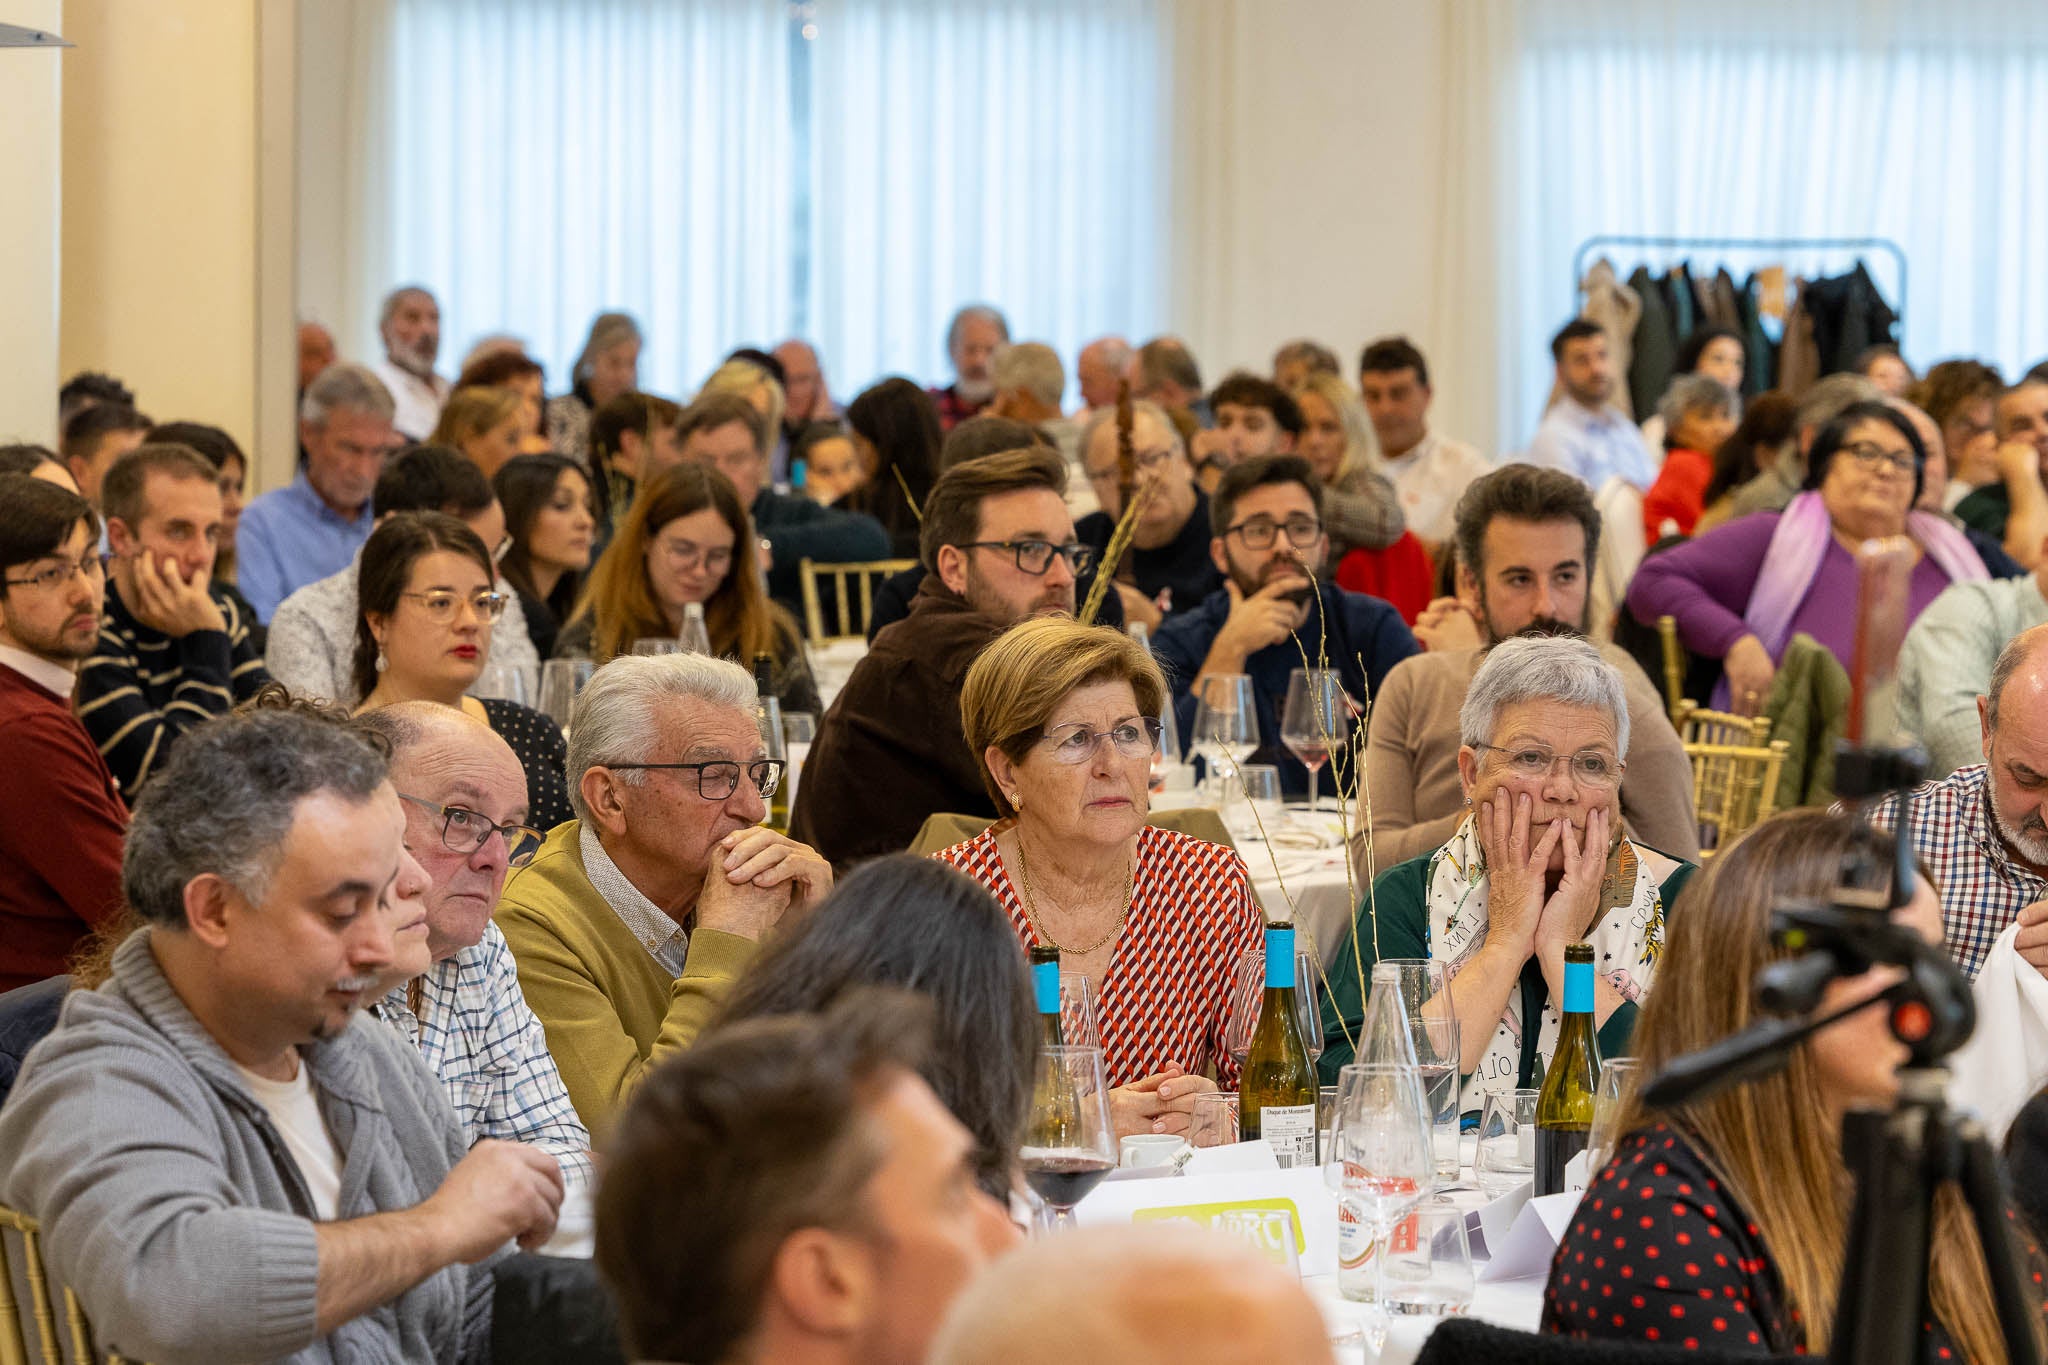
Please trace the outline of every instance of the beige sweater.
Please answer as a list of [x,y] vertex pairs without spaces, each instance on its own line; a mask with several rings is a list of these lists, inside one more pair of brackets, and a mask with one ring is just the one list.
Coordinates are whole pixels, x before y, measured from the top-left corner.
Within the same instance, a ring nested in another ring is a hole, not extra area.
[[[1458,712],[1484,653],[1482,649],[1413,655],[1390,671],[1371,712],[1366,768],[1372,818],[1374,871],[1379,871],[1432,850],[1451,838],[1464,814],[1457,759],[1460,750]],[[1690,763],[1653,684],[1627,652],[1607,643],[1599,650],[1623,675],[1630,716],[1630,742],[1620,797],[1625,824],[1632,839],[1688,862],[1699,859]],[[1355,816],[1351,853],[1361,884],[1366,880],[1363,793]]]

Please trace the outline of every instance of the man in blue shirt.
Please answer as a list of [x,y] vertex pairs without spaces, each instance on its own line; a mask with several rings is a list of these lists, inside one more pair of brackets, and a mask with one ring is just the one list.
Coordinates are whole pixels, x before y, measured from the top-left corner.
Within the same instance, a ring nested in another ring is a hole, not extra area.
[[1251,458],[1228,469],[1211,498],[1211,556],[1227,582],[1194,609],[1168,617],[1155,634],[1155,654],[1172,682],[1180,734],[1192,737],[1197,701],[1195,682],[1207,674],[1244,674],[1250,676],[1259,730],[1259,746],[1238,761],[1276,764],[1285,793],[1306,794],[1308,771],[1281,743],[1281,720],[1291,673],[1307,664],[1337,670],[1348,695],[1362,703],[1376,696],[1389,670],[1419,649],[1397,610],[1377,598],[1342,590],[1322,579],[1329,544],[1321,516],[1322,489],[1307,460],[1293,455]]
[[1561,329],[1551,341],[1557,380],[1562,393],[1541,424],[1526,454],[1527,463],[1563,470],[1581,479],[1597,495],[1612,476],[1645,491],[1656,478],[1656,465],[1637,425],[1610,403],[1615,381],[1606,335],[1597,324],[1578,318]]
[[394,406],[389,390],[366,367],[340,363],[324,370],[308,389],[301,406],[301,440],[307,455],[293,483],[259,496],[243,511],[237,535],[239,588],[260,618],[266,622],[291,592],[347,568],[372,530],[371,494],[396,439],[392,426]]

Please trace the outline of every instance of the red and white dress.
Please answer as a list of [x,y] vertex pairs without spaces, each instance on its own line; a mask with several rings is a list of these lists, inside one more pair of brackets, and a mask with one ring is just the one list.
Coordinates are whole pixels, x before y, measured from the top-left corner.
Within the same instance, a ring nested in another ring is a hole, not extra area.
[[[1126,1085],[1175,1064],[1191,1075],[1214,1065],[1220,1087],[1231,1089],[1237,1085],[1238,1067],[1224,1048],[1236,964],[1244,951],[1262,946],[1264,921],[1242,860],[1232,849],[1148,824],[1139,834],[1131,910],[1103,979],[1096,983],[1108,1083]],[[996,835],[1006,822],[932,856],[955,866],[988,889],[1005,910],[1022,944],[1035,947],[1037,938],[997,850]]]

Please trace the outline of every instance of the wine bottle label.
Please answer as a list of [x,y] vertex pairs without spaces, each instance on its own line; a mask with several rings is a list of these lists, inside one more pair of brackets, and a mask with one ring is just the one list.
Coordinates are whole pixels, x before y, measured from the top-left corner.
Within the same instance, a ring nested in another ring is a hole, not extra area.
[[1265,984],[1268,989],[1293,989],[1296,985],[1296,958],[1294,944],[1295,931],[1291,925],[1268,926],[1265,932]]
[[1563,1009],[1566,1014],[1575,1013],[1593,1014],[1594,1010],[1594,971],[1591,963],[1569,963],[1565,964]]
[[1032,969],[1038,1011],[1042,1014],[1059,1014],[1061,1009],[1060,994],[1060,968],[1057,962],[1035,964]]
[[1260,1136],[1272,1149],[1280,1168],[1310,1167],[1315,1164],[1316,1121],[1314,1104],[1289,1106],[1264,1105],[1260,1109]]

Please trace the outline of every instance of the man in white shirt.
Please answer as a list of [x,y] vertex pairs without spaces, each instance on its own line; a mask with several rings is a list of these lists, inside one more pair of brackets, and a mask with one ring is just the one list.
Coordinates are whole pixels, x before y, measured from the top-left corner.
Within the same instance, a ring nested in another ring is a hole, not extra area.
[[1559,330],[1551,345],[1562,395],[1543,420],[1526,454],[1528,463],[1560,469],[1581,478],[1597,495],[1610,478],[1618,478],[1639,489],[1647,489],[1656,477],[1656,465],[1637,425],[1609,402],[1615,382],[1606,336],[1597,324],[1578,318]]
[[379,329],[387,357],[369,367],[389,390],[397,407],[391,424],[398,433],[414,441],[425,441],[437,425],[440,411],[451,389],[448,381],[434,372],[440,336],[440,314],[435,296],[422,286],[406,285],[392,291],[381,306]]
[[1394,486],[1408,527],[1437,556],[1454,533],[1456,505],[1468,484],[1492,470],[1492,464],[1473,447],[1428,430],[1427,414],[1433,396],[1425,356],[1404,336],[1390,336],[1370,342],[1361,353],[1359,382],[1362,397],[1379,443],[1386,474]]

